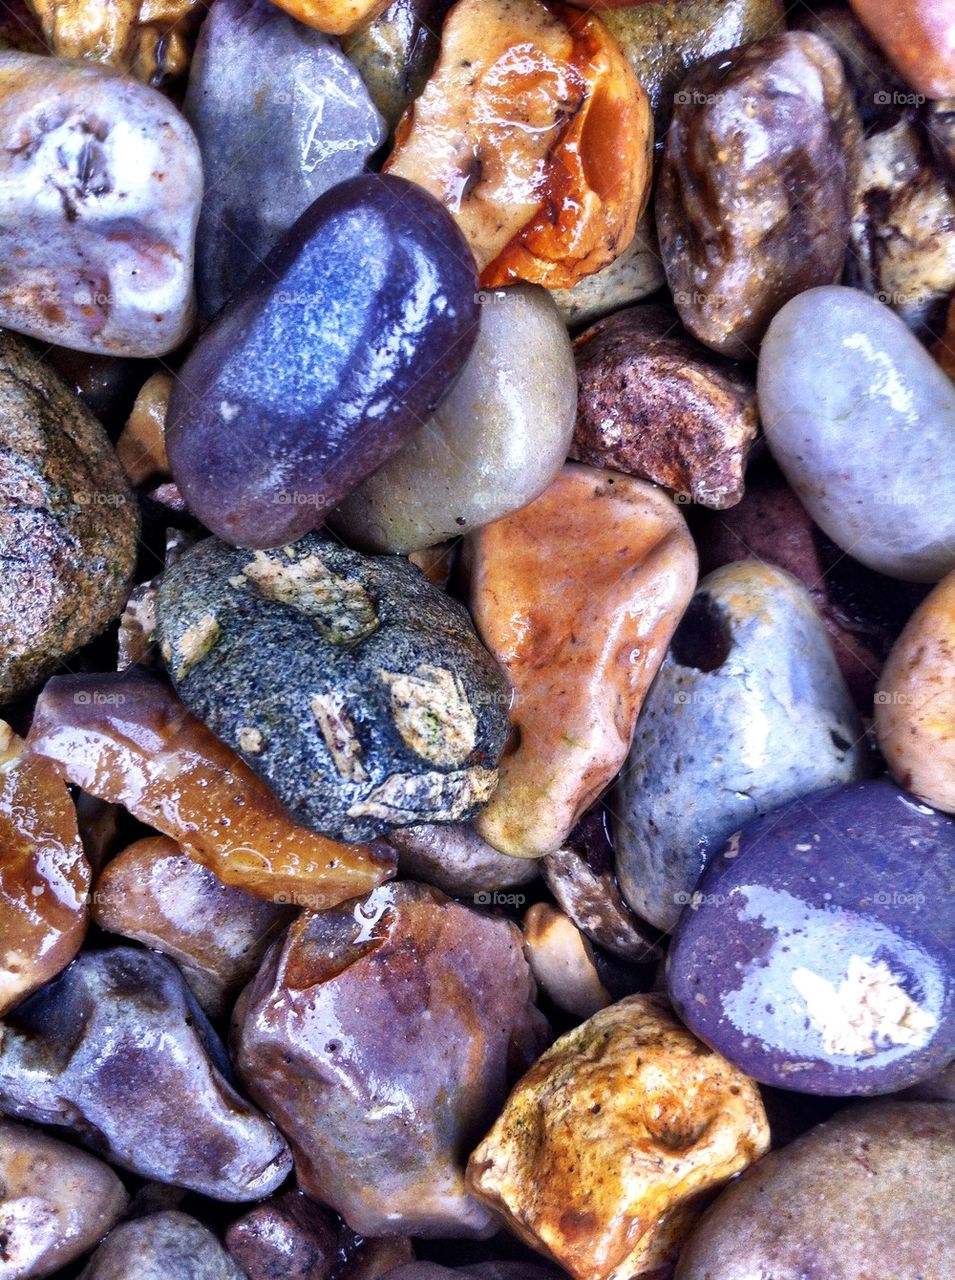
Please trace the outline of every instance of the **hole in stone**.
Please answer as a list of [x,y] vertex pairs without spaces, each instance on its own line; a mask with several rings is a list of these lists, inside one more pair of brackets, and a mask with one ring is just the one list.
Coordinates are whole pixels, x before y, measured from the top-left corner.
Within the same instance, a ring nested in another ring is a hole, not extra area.
[[844,753],[850,750],[852,744],[839,733],[836,730],[830,729],[829,733],[831,740],[838,751]]
[[732,645],[730,632],[717,605],[707,593],[698,593],[691,602],[674,635],[671,645],[672,658],[681,666],[694,668],[704,672],[714,671],[724,663],[730,652]]

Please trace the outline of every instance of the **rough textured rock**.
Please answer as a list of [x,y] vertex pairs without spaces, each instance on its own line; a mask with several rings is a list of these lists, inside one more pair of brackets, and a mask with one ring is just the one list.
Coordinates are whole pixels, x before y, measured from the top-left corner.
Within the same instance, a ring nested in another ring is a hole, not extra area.
[[[62,970],[74,958],[86,935],[88,917],[87,898],[92,874],[78,833],[76,812],[65,784],[45,761],[22,759],[0,766],[0,1015]],[[4,740],[10,731],[0,722]]]
[[681,514],[663,493],[629,477],[570,464],[536,502],[472,535],[470,605],[479,634],[504,667],[515,689],[512,741],[501,762],[501,783],[475,825],[478,833],[498,850],[517,856],[539,857],[559,849],[574,824],[616,774],[624,759],[640,706],[696,581],[696,553]]
[[680,1259],[676,1280],[749,1280],[757,1274],[780,1280],[800,1280],[814,1274],[833,1280],[859,1280],[863,1276],[892,1276],[894,1280],[946,1280],[955,1240],[952,1217],[946,1210],[955,1177],[955,1107],[948,1104],[883,1102],[850,1108],[761,1161],[722,1193],[693,1234]]
[[903,119],[892,127],[870,135],[865,141],[863,165],[855,198],[847,277],[896,311],[914,331],[936,333],[955,286],[955,195],[936,166],[924,135],[911,120]]
[[637,302],[661,289],[666,283],[651,209],[648,205],[638,222],[634,237],[612,262],[569,288],[550,291],[568,326],[588,324],[617,309]]
[[440,406],[405,446],[347,497],[330,522],[349,544],[376,551],[404,552],[430,547],[497,519],[528,504],[549,485],[565,461],[572,438],[577,401],[577,381],[572,350],[562,318],[545,291],[530,285],[484,292],[477,341],[457,381]]
[[210,1230],[188,1215],[171,1209],[140,1218],[117,1227],[94,1254],[79,1280],[246,1280],[245,1274],[224,1250]]
[[195,230],[203,191],[202,165],[194,136],[180,114],[161,94],[108,69],[3,50],[0,54],[0,133],[13,141],[0,152],[0,325],[49,342],[88,352],[145,357],[170,352],[188,336],[194,315],[192,277]]
[[227,884],[279,903],[297,904],[316,911],[367,892],[394,874],[394,852],[383,846],[342,845],[292,821],[271,790],[234,753],[182,705],[167,686],[135,669],[120,675],[59,677],[49,681],[37,703],[28,743],[28,752],[52,761],[67,780],[107,802],[121,804],[140,820],[175,840],[181,849]]
[[333,1206],[360,1235],[482,1235],[496,1230],[491,1216],[465,1192],[461,1158],[499,1111],[514,1075],[528,1065],[542,1046],[542,1018],[531,1003],[534,990],[516,926],[449,901],[434,888],[404,881],[339,909],[298,919],[283,946],[274,949],[237,1009],[236,1065],[248,1089],[279,1122],[293,1145],[298,1181],[307,1195]]
[[760,416],[771,452],[813,519],[844,551],[881,573],[911,581],[935,582],[955,566],[955,388],[902,322],[887,307],[856,289],[834,287],[810,291],[790,301],[773,322],[760,351],[758,382]]
[[470,1158],[468,1186],[504,1216],[509,1228],[580,1280],[623,1280],[652,1273],[669,1259],[697,1216],[700,1194],[721,1184],[769,1149],[769,1128],[757,1088],[725,1060],[707,1051],[674,1017],[662,996],[632,996],[600,1012],[552,1046],[517,1085],[495,1126]]
[[417,182],[442,200],[457,221],[473,251],[485,288],[519,279],[564,289],[611,262],[631,241],[648,196],[651,174],[652,121],[647,97],[610,33],[599,19],[566,6],[533,0],[519,6],[508,0],[459,0],[442,26],[441,56],[424,90],[401,121],[386,169]]
[[167,837],[149,837],[134,842],[108,864],[96,883],[92,909],[93,921],[103,929],[137,941],[174,959],[200,1005],[211,1018],[224,1015],[243,984],[253,977],[270,943],[293,917],[295,904],[270,903],[222,883],[210,870],[194,861]]
[[955,861],[955,822],[884,780],[849,784],[805,797],[745,825],[709,863],[692,909],[683,913],[667,956],[668,987],[675,1006],[689,1028],[755,1079],[789,1090],[833,1096],[878,1094],[899,1090],[939,1072],[952,1059],[955,1040],[955,974],[950,963],[955,927],[950,907],[950,889]]
[[165,0],[158,5],[148,0],[29,0],[42,23],[43,34],[53,55],[61,59],[100,62],[132,74],[140,80],[154,86],[183,76],[188,68],[195,32],[204,14],[204,0]]
[[267,0],[215,0],[199,38],[183,109],[196,134],[202,154],[207,187],[197,239],[197,286],[201,314],[208,319],[216,314],[311,203],[330,187],[361,172],[366,161],[384,140],[384,126],[357,72],[334,41],[294,20]]
[[343,1254],[343,1232],[339,1221],[329,1211],[314,1203],[299,1191],[286,1191],[256,1207],[229,1227],[225,1236],[226,1247],[249,1280],[333,1280],[340,1272]]
[[574,345],[579,383],[577,421],[571,455],[579,461],[646,479],[676,492],[678,500],[720,509],[731,506],[741,499],[747,458],[757,432],[756,390],[751,375],[734,363],[715,355],[684,334],[675,315],[666,307],[654,305],[620,310],[579,335]]
[[62,974],[18,1007],[5,1023],[0,1048],[0,1111],[41,1124],[66,1127],[88,1146],[122,1168],[226,1201],[256,1200],[270,1193],[286,1178],[292,1162],[279,1132],[229,1084],[228,1057],[173,963],[162,955],[125,948],[81,954]]
[[187,705],[267,782],[295,818],[326,834],[360,840],[418,822],[467,820],[487,801],[497,781],[496,765],[506,737],[509,690],[498,668],[478,642],[466,612],[406,561],[391,557],[365,557],[317,534],[275,552],[247,553],[210,538],[167,569],[159,594],[160,637],[170,675]]
[[946,0],[896,0],[890,7],[878,0],[849,0],[853,11],[896,67],[906,82],[921,94],[933,99],[952,97],[955,93],[955,15]]
[[875,698],[875,723],[879,746],[896,780],[926,804],[955,813],[955,570],[934,589],[912,617],[889,656]]
[[451,0],[393,0],[380,16],[342,39],[343,51],[357,68],[377,109],[384,118],[389,130],[393,130],[406,106],[418,97],[433,69],[440,47],[440,29]]
[[50,1275],[94,1246],[122,1214],[128,1198],[121,1182],[107,1166],[93,1157],[27,1126],[0,1119],[0,1276],[5,1280],[17,1280]]
[[864,777],[869,767],[862,725],[808,592],[785,572],[752,559],[727,565],[703,579],[676,633],[641,713],[628,758],[617,781],[612,804],[617,873],[624,896],[636,913],[666,931],[674,928],[711,856],[746,822],[800,796]]
[[0,485],[0,699],[9,700],[39,681],[66,657],[102,631],[121,609],[132,578],[139,525],[136,507],[122,471],[103,429],[79,400],[38,359],[31,347],[8,335],[0,334],[0,445],[5,459]]
[[[861,157],[861,125],[839,60],[829,44],[807,32],[774,35],[726,55],[714,56],[693,70],[683,83],[669,132],[656,195],[657,228],[668,280],[680,318],[693,336],[726,356],[753,359],[771,318],[787,300],[814,286],[833,284],[841,277],[849,233],[852,197]],[[715,153],[725,158],[718,166],[711,162]]]
[[491,898],[497,891],[527,884],[538,876],[538,866],[531,860],[516,858],[500,853],[485,842],[470,825],[447,823],[415,825],[392,831],[387,840],[398,851],[398,870],[402,877],[422,880],[453,896],[486,895]]

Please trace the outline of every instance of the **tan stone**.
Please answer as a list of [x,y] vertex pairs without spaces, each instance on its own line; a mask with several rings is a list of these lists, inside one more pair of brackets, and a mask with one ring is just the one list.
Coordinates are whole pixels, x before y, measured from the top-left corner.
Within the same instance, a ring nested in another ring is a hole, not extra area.
[[663,492],[631,477],[569,463],[545,493],[529,506],[476,532],[471,539],[471,610],[481,638],[507,672],[515,691],[511,715],[514,733],[500,765],[500,784],[490,803],[474,823],[479,834],[501,852],[535,858],[559,849],[575,822],[616,775],[625,759],[639,709],[696,583],[696,551],[680,511]]
[[182,77],[188,71],[194,37],[206,8],[202,0],[113,0],[30,0],[31,6],[41,21],[44,34],[55,56],[66,59],[100,62],[131,73],[145,83],[156,85],[168,79]]
[[558,1007],[579,1017],[586,1018],[613,1002],[599,975],[590,944],[570,918],[546,903],[540,902],[530,907],[523,920],[524,952],[538,985]]
[[718,1054],[708,1050],[676,1019],[662,995],[635,995],[601,1011],[556,1042],[515,1087],[499,1120],[471,1157],[467,1181],[473,1193],[505,1216],[508,1227],[579,1280],[630,1280],[664,1265],[689,1231],[699,1211],[701,1195],[723,1183],[768,1150],[771,1135],[757,1086]]
[[388,0],[273,0],[279,7],[301,22],[318,30],[335,35],[349,34],[378,17],[388,7]]
[[116,444],[116,454],[131,484],[135,486],[158,475],[169,476],[169,470],[165,449],[164,426],[172,380],[171,374],[161,372],[152,375],[141,388],[125,426]]

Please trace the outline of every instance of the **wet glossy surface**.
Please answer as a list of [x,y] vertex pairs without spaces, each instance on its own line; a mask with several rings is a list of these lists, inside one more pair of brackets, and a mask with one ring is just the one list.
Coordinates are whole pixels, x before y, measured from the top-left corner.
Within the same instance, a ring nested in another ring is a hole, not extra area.
[[951,892],[955,873],[955,820],[922,805],[887,781],[854,783],[808,797],[747,825],[712,863],[698,886],[699,900],[684,912],[668,957],[668,986],[680,1015],[694,1032],[759,1081],[809,1093],[866,1095],[898,1090],[940,1070],[955,1054],[955,975],[951,960],[955,929]]
[[173,475],[192,513],[224,540],[247,547],[273,547],[293,540],[321,523],[326,513],[409,438],[440,400],[468,356],[477,334],[476,281],[472,257],[458,229],[433,197],[401,178],[366,175],[339,184],[309,207],[194,348],[175,383],[167,420],[167,450]]
[[174,839],[184,851],[214,872],[224,882],[282,903],[323,908],[369,890],[393,874],[394,855],[388,851],[339,844],[292,822],[271,792],[240,759],[184,707],[164,684],[133,670],[121,676],[106,675],[58,677],[50,681],[39,698],[27,750],[54,762],[65,778],[100,798],[123,805],[136,817]]

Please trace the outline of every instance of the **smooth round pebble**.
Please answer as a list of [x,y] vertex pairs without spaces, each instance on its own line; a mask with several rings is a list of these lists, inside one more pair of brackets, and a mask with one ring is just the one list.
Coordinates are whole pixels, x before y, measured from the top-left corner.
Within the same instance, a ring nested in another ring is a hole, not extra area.
[[246,1280],[245,1273],[227,1253],[209,1229],[190,1216],[175,1210],[169,1210],[133,1220],[117,1227],[95,1253],[79,1280]]

